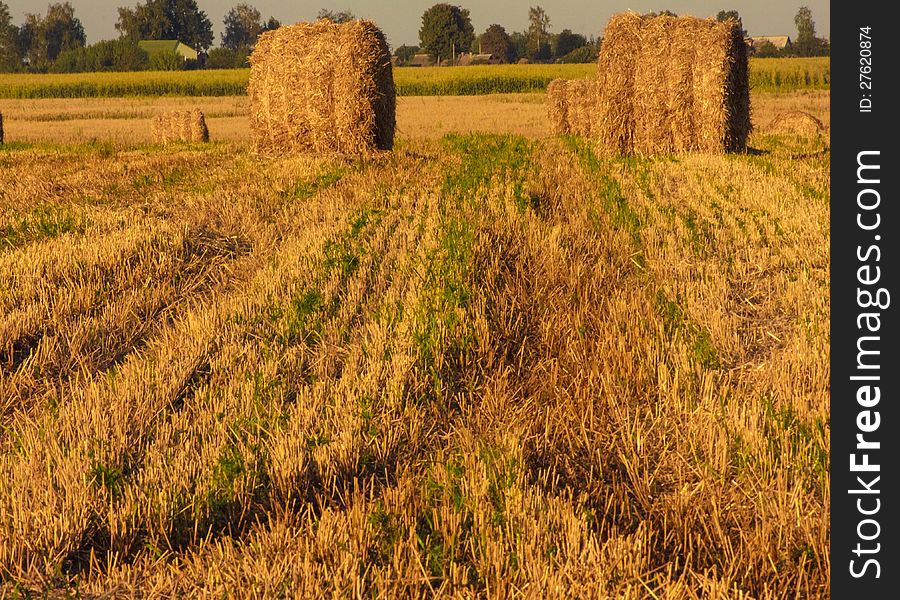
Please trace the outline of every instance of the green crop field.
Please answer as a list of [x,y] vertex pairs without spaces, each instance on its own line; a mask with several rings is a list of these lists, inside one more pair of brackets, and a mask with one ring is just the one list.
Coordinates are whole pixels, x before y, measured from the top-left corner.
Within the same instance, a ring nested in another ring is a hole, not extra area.
[[[155,96],[232,96],[245,94],[249,69],[231,70],[56,74],[0,74],[0,98],[57,98]],[[395,68],[394,73],[398,94],[402,96],[469,95],[542,91],[553,78],[577,78],[591,76],[597,67],[593,64],[560,65],[504,65],[457,67]],[[750,60],[751,86],[756,91],[793,91],[799,89],[830,89],[830,60],[826,58],[754,59]]]

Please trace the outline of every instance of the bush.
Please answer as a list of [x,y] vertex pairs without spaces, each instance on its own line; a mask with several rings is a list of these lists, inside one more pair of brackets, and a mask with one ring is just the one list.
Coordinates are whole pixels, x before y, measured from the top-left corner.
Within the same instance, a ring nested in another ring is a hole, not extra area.
[[126,39],[119,39],[99,42],[89,46],[76,48],[62,51],[54,62],[49,66],[49,71],[57,73],[108,71],[127,71],[146,70],[150,64],[150,60],[146,52],[138,47],[133,41]]
[[559,59],[559,62],[564,63],[592,63],[597,61],[598,55],[596,48],[593,45],[589,44],[575,49]]
[[158,53],[150,57],[149,64],[150,69],[156,71],[170,71],[183,70],[185,67],[185,61],[183,57],[174,53]]
[[208,54],[204,64],[204,68],[209,69],[221,69],[244,68],[249,67],[249,60],[250,49],[243,47],[236,49],[232,49],[221,47],[212,49]]

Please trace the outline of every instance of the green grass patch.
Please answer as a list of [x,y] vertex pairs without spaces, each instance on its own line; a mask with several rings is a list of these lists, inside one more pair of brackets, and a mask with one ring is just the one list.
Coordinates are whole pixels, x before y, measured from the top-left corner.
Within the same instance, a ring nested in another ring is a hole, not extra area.
[[663,290],[657,290],[654,300],[655,309],[662,322],[666,334],[669,338],[678,331],[683,331],[689,344],[692,360],[700,366],[706,369],[721,369],[721,363],[709,332],[693,322],[677,302],[669,299]]
[[70,207],[58,205],[45,205],[34,209],[19,217],[12,223],[0,227],[0,249],[7,247],[15,247],[38,240],[58,237],[67,234],[83,234],[92,222],[81,212],[75,211]]
[[[609,163],[600,159],[594,152],[590,145],[589,141],[577,136],[563,136],[562,140],[566,146],[576,157],[585,171],[596,184],[598,205],[609,218],[612,226],[627,231],[636,246],[640,247],[643,222],[640,216],[628,203],[617,181],[609,172]],[[598,217],[596,225],[602,225]]]

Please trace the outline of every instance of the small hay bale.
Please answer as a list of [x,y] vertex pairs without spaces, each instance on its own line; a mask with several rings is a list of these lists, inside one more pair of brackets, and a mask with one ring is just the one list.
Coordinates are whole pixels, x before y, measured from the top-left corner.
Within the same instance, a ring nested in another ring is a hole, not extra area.
[[190,113],[190,119],[191,141],[200,142],[209,142],[209,133],[203,112],[196,108],[194,108]]
[[551,131],[554,134],[558,134],[562,135],[570,133],[567,112],[567,88],[569,81],[564,79],[554,79],[548,84],[547,91],[547,108]]
[[392,149],[394,136],[396,96],[392,73],[391,59],[386,40],[380,29],[372,21],[360,20],[342,24],[322,21],[284,26],[261,35],[250,58],[251,68],[248,90],[252,134],[256,151],[265,153],[330,152],[357,155]]
[[602,154],[650,155],[683,151],[724,152],[744,151],[751,128],[747,49],[739,27],[734,19],[724,22],[687,16],[642,16],[635,13],[613,15],[607,25],[598,61],[598,96],[592,133]]
[[203,112],[195,108],[188,111],[172,111],[154,117],[151,122],[151,135],[154,143],[187,142],[209,142],[209,135]]
[[825,128],[821,121],[809,113],[802,111],[791,111],[783,113],[779,113],[769,126],[769,130],[775,133],[781,133],[794,134],[807,137],[815,137],[821,134]]

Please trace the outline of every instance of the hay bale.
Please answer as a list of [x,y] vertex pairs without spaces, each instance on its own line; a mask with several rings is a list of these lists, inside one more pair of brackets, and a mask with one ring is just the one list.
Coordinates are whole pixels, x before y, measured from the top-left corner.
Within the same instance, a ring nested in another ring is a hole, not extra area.
[[154,142],[166,144],[172,142],[209,142],[209,135],[203,112],[195,108],[187,111],[172,111],[154,117],[151,122],[151,135]]
[[595,118],[597,99],[597,80],[590,78],[570,80],[566,90],[568,113],[568,123],[571,133],[587,137],[591,137],[593,130],[593,122]]
[[781,133],[794,134],[809,137],[814,137],[819,135],[824,131],[825,127],[821,121],[809,113],[802,111],[791,111],[783,113],[779,113],[773,120],[769,126],[769,130],[775,133]]
[[547,91],[547,108],[551,131],[554,134],[558,134],[562,135],[570,133],[567,112],[567,88],[569,81],[564,79],[554,79],[548,84]]
[[193,108],[190,113],[190,137],[192,141],[199,142],[209,142],[209,133],[203,112],[196,108]]
[[739,26],[732,20],[724,22],[687,16],[643,16],[633,13],[623,13],[612,17],[607,25],[598,61],[598,95],[593,123],[593,133],[601,153],[609,155],[626,154],[650,155],[682,151],[727,152],[744,150],[751,127],[747,49]]
[[322,21],[284,26],[261,35],[250,58],[251,68],[248,90],[252,135],[257,152],[271,153],[314,152],[335,152],[343,154],[365,154],[392,148],[395,128],[395,92],[390,55],[384,35],[373,22],[362,20],[340,24]]

